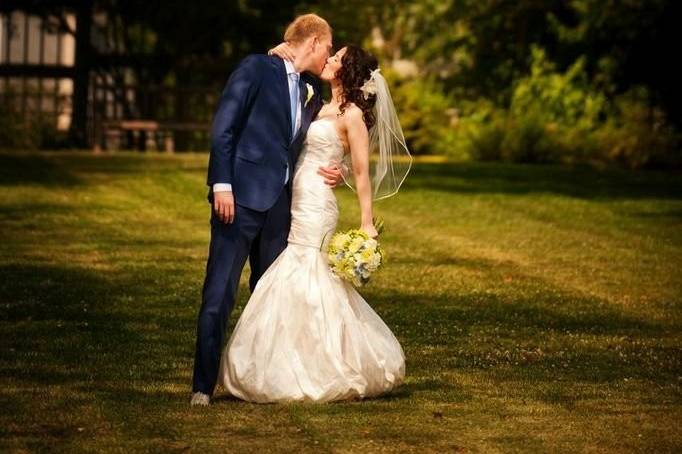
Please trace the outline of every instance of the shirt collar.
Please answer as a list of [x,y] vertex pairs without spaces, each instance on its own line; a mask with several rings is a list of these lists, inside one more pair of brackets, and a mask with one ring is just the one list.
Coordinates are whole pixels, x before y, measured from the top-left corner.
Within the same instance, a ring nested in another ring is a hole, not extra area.
[[287,73],[287,75],[294,73],[298,74],[300,78],[300,73],[295,70],[293,63],[288,60],[285,59],[284,62]]

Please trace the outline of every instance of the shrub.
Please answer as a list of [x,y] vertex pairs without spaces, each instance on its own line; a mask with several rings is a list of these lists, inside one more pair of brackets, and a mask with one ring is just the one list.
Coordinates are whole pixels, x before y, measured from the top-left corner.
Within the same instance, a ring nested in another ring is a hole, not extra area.
[[531,74],[516,81],[508,109],[498,108],[484,102],[470,104],[458,130],[459,146],[471,157],[478,160],[503,160],[528,163],[584,163],[599,165],[611,163],[630,168],[672,166],[682,166],[681,144],[682,139],[677,131],[668,124],[661,110],[654,107],[647,90],[643,87],[636,87],[621,95],[609,97],[589,84],[584,69],[584,59],[579,59],[564,73],[558,73],[540,48],[532,48]]
[[595,132],[595,136],[604,155],[604,159],[629,168],[673,166],[682,166],[682,157],[680,153],[680,136],[666,121],[665,116],[661,110],[651,105],[648,90],[644,87],[634,87],[616,98],[614,104],[614,113],[608,117],[603,126]]
[[0,148],[33,149],[56,148],[62,146],[63,139],[56,127],[53,115],[44,114],[33,112],[25,116],[21,115],[10,103],[0,103]]
[[446,95],[438,83],[429,79],[413,79],[400,81],[394,76],[389,76],[392,95],[400,120],[410,152],[414,154],[429,154],[454,155],[458,149],[456,145],[457,135],[453,127],[453,116],[452,107],[454,103],[452,99]]

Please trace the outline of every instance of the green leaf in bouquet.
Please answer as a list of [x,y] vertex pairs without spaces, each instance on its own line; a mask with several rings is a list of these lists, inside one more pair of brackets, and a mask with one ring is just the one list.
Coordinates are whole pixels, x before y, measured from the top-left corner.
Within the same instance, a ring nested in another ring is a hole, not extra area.
[[378,216],[374,218],[373,219],[373,223],[376,229],[378,234],[381,234],[384,230],[384,219]]

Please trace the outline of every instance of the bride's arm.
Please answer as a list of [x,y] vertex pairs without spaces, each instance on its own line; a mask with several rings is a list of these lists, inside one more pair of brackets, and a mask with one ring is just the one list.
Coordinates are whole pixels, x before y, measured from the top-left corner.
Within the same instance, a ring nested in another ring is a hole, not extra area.
[[344,116],[346,117],[346,129],[352,162],[352,169],[356,185],[356,190],[361,212],[361,229],[368,233],[370,237],[375,238],[379,235],[373,224],[372,199],[371,185],[369,174],[369,140],[368,131],[363,119],[363,113],[361,109],[356,106],[351,106],[347,110]]
[[283,42],[268,51],[268,55],[276,55],[283,59],[288,60],[292,62],[295,60],[295,53],[291,45],[287,42]]

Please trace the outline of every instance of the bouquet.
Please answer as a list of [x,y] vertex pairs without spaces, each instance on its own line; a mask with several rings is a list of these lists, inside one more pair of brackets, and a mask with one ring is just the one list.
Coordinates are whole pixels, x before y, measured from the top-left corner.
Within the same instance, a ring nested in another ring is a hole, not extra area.
[[[337,232],[331,238],[327,252],[330,266],[333,272],[339,277],[350,282],[359,288],[369,282],[370,275],[378,269],[382,263],[384,257],[384,253],[378,242],[361,229],[351,229],[344,232]],[[381,221],[377,229],[379,233],[384,229]]]

